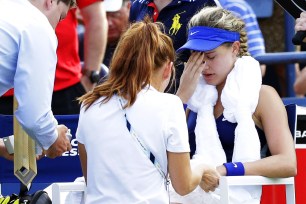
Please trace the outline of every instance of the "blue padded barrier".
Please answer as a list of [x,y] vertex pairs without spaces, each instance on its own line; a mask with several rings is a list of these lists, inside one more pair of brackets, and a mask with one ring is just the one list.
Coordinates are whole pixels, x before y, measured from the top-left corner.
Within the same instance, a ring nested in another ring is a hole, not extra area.
[[293,88],[293,85],[295,81],[295,70],[294,63],[305,63],[306,61],[306,52],[302,52],[288,51],[288,52],[268,53],[263,54],[255,57],[261,64],[265,64],[269,65],[274,64],[287,64],[286,67],[286,77],[287,83],[286,92],[287,92],[286,96],[290,97],[294,97],[295,95]]
[[[72,150],[63,154],[63,156],[54,159],[50,159],[45,157],[37,161],[38,175],[34,178],[31,192],[43,189],[49,185],[54,182],[65,182],[74,181],[78,177],[82,176],[82,172],[78,155],[77,142],[75,138],[75,133],[77,128],[79,115],[59,115],[55,116],[60,124],[64,124],[71,130],[72,136],[71,144],[72,146]],[[14,176],[13,169],[13,162],[0,158],[0,180],[2,195],[9,195],[13,193],[19,193],[19,180]],[[13,116],[0,115],[0,137],[8,136],[13,134]]]
[[265,64],[268,65],[273,64],[292,63],[297,63],[297,62],[301,63],[305,63],[306,61],[306,52],[296,52],[292,51],[294,52],[285,52],[271,53],[267,53],[259,55],[255,57],[261,64]]
[[283,98],[282,99],[284,104],[286,105],[291,104],[295,104],[299,106],[303,106],[306,107],[306,98],[304,97],[285,97]]

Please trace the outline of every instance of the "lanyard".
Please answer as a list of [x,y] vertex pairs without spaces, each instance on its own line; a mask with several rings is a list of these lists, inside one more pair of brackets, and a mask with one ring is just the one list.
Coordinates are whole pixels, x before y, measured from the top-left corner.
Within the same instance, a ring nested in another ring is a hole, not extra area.
[[141,148],[143,152],[146,156],[146,157],[150,159],[150,160],[156,168],[164,180],[165,182],[166,190],[169,183],[169,182],[166,175],[162,170],[160,165],[156,159],[156,158],[154,155],[145,144],[143,140],[138,136],[132,127],[129,121],[128,121],[125,109],[123,109],[123,102],[121,98],[119,97],[118,97],[121,107],[121,108],[124,112],[124,114],[126,121],[126,126],[129,131],[131,135],[139,145]]

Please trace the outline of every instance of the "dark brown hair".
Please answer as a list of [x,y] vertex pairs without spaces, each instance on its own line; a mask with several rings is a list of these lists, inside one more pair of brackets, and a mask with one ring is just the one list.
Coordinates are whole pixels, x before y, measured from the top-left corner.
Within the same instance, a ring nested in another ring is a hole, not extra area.
[[94,102],[102,96],[106,98],[101,102],[104,103],[108,101],[115,93],[127,100],[127,103],[125,107],[130,107],[135,102],[137,94],[145,87],[151,84],[152,73],[160,68],[169,61],[175,62],[175,52],[171,38],[164,34],[163,30],[164,26],[160,23],[153,23],[149,18],[145,18],[143,22],[139,22],[132,24],[130,28],[122,35],[113,56],[110,66],[110,70],[108,78],[106,81],[94,88],[94,90],[79,98],[80,102],[82,102],[86,109],[91,106]]
[[60,1],[62,2],[68,6],[69,8],[73,8],[76,7],[76,0],[58,0],[58,4]]

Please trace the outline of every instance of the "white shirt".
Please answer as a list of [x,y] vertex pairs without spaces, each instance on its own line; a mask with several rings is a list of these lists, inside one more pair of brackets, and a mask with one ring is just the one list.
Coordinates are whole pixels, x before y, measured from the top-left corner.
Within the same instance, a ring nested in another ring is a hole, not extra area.
[[[87,110],[81,109],[78,127],[76,135],[77,139],[80,143],[84,144],[87,152],[87,192],[86,203],[95,204],[108,203],[106,204],[119,203],[146,203],[163,204],[169,202],[168,194],[164,185],[164,180],[156,168],[140,148],[139,145],[131,135],[126,126],[126,121],[117,96],[113,96],[109,102],[101,105],[101,98],[96,102]],[[143,90],[137,95],[137,99],[133,106],[126,110],[128,120],[135,131],[145,144],[155,156],[162,168],[163,172],[167,172],[168,161],[167,160],[167,151],[172,152],[189,152],[188,133],[183,105],[181,101],[177,96],[156,91],[153,87]]]
[[4,94],[9,89],[14,87],[15,95],[19,104],[19,107],[15,114],[19,122],[27,133],[41,145],[46,149],[57,139],[57,122],[54,117],[51,110],[51,102],[54,83],[55,70],[57,59],[56,54],[57,40],[53,29],[45,15],[35,7],[27,0],[0,0],[0,96]]

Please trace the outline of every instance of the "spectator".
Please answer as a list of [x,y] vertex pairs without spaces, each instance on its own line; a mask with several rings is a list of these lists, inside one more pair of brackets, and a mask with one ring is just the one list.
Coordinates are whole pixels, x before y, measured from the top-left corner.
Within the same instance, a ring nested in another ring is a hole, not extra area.
[[[195,0],[191,1],[171,0],[166,0],[162,1],[156,0],[150,0],[146,1],[140,0],[135,0],[132,4],[130,10],[130,16],[129,18],[130,22],[140,21],[144,19],[145,16],[149,15],[155,23],[157,21],[164,23],[166,32],[172,39],[174,44],[174,48],[177,49],[183,45],[186,41],[187,31],[186,33],[187,24],[190,18],[204,6],[215,5],[219,1],[209,0]],[[185,66],[180,62],[187,61],[189,56],[189,52],[184,52],[179,55],[178,61],[175,63],[176,71],[176,81],[175,86],[168,91],[171,93],[176,93],[183,70]]]
[[78,37],[76,29],[77,28],[76,9],[69,11],[67,18],[58,24],[56,31],[59,41],[59,46],[57,51],[58,61],[57,65],[54,90],[52,100],[52,109],[55,114],[78,114],[80,109],[79,104],[76,99],[92,89],[99,80],[99,75],[100,67],[105,51],[107,35],[107,23],[103,1],[99,0],[85,1],[87,0],[77,0],[77,4],[83,19],[85,28],[84,39],[84,64],[82,70],[78,52]]
[[[306,70],[303,66],[302,69],[297,71],[296,79],[294,85],[294,90],[296,94],[301,95],[305,95],[306,93]],[[306,12],[302,12],[300,15],[300,17],[296,19],[295,30],[296,32],[301,31],[302,31],[306,32]],[[304,48],[306,44],[302,44],[302,48]]]
[[306,93],[306,70],[304,66],[301,70],[297,68],[296,71],[296,78],[294,84],[294,90],[296,94],[300,96],[304,96]]
[[[78,37],[76,29],[77,25],[76,13],[76,9],[71,9],[64,20],[60,22],[56,29],[56,34],[58,39],[57,60],[53,95],[51,104],[53,113],[57,115],[70,114],[78,114],[80,109],[79,104],[76,99],[93,88],[98,81],[101,62],[105,53],[107,30],[107,23],[106,16],[102,0],[94,0],[90,1],[84,0],[76,0],[82,16],[85,27],[84,39],[84,51],[85,55],[83,69],[81,67],[81,62],[78,55]],[[5,114],[12,114],[13,100],[13,93],[12,91],[0,98],[0,113]]]
[[[161,24],[152,23],[145,19],[145,21],[133,24],[123,35],[119,42],[114,54],[108,79],[103,83],[94,88],[93,92],[88,93],[81,98],[82,106],[77,134],[81,164],[87,187],[86,203],[105,203],[109,204],[116,203],[169,203],[168,193],[164,185],[167,179],[168,169],[172,184],[177,192],[183,195],[193,190],[201,181],[212,188],[217,185],[218,179],[215,169],[209,167],[199,162],[192,170],[189,163],[189,150],[187,126],[182,102],[177,96],[163,93],[170,80],[175,56],[172,41],[168,36],[160,31]],[[141,149],[139,145],[145,146],[145,150]],[[155,162],[149,159],[155,157]]]
[[108,23],[108,32],[107,45],[105,55],[103,62],[108,68],[112,57],[114,51],[121,36],[123,32],[125,32],[129,25],[129,13],[130,7],[131,5],[130,0],[120,0],[122,5],[118,10],[106,5],[106,12]]
[[[107,43],[103,64],[109,67],[110,62],[114,51],[120,38],[120,37],[124,31],[125,32],[129,25],[129,16],[130,4],[131,6],[130,0],[105,0],[105,7],[108,24],[108,28]],[[78,28],[82,31],[79,32],[80,49],[79,50],[80,59],[82,60],[84,59],[83,46],[83,39],[84,37],[82,25]],[[82,18],[80,18],[81,23],[82,22]]]
[[[70,141],[66,137],[67,127],[63,125],[58,125],[51,110],[51,100],[54,81],[54,74],[56,62],[56,50],[57,42],[54,30],[59,21],[65,18],[69,8],[76,3],[72,0],[57,0],[53,1],[47,0],[31,0],[27,1],[21,0],[2,0],[0,10],[0,37],[1,41],[0,46],[0,97],[11,88],[15,87],[15,96],[19,105],[15,113],[17,119],[27,134],[46,150],[46,156],[53,158],[59,156],[64,152],[71,149]],[[0,148],[4,149],[1,143]]]

